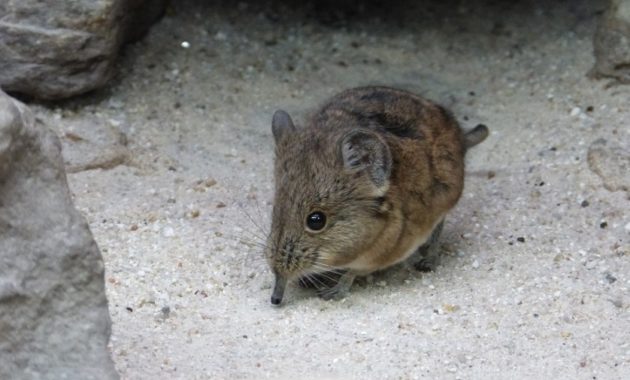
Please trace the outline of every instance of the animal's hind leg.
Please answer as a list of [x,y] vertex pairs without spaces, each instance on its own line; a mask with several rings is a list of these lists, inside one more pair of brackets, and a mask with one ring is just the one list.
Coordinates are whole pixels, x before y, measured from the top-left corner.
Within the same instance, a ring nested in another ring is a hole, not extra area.
[[421,246],[417,250],[407,261],[417,270],[424,272],[432,271],[440,264],[440,252],[437,243],[443,228],[444,220],[442,220],[434,229],[429,239]]

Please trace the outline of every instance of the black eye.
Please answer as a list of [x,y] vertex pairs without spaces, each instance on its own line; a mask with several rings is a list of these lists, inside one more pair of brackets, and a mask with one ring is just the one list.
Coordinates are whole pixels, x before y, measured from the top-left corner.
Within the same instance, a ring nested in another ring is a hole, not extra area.
[[314,231],[318,231],[324,228],[326,224],[326,217],[323,213],[318,211],[319,212],[314,212],[310,214],[307,218],[306,224],[309,229]]

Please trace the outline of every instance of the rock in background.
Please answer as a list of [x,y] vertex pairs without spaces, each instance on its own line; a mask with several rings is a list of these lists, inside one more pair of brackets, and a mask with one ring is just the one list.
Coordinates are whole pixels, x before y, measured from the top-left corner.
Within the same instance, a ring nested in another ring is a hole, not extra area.
[[6,91],[19,93],[43,99],[60,99],[83,93],[103,86],[111,76],[113,65],[122,44],[126,41],[139,38],[164,10],[167,0],[99,0],[55,1],[42,4],[41,0],[0,1],[0,87]]
[[89,170],[99,169],[108,170],[120,165],[128,163],[131,157],[127,144],[127,138],[118,121],[113,119],[104,120],[94,117],[81,120],[76,120],[72,118],[65,118],[60,122],[51,121],[47,123],[61,138],[65,168],[68,173],[74,173]]
[[26,107],[0,91],[0,378],[5,379],[114,379],[118,378],[107,349],[111,325],[104,288],[104,268],[101,256],[86,222],[73,205],[67,184],[60,151],[60,142],[54,133],[37,121]]
[[594,39],[594,50],[596,62],[591,74],[596,77],[606,77],[615,79],[622,83],[630,83],[630,0],[611,0],[609,8],[605,13],[597,28]]
[[602,179],[604,187],[610,191],[623,191],[630,192],[630,176],[627,174],[630,173],[630,144],[623,145],[613,142],[609,143],[603,139],[597,139],[589,148],[587,158],[590,169]]

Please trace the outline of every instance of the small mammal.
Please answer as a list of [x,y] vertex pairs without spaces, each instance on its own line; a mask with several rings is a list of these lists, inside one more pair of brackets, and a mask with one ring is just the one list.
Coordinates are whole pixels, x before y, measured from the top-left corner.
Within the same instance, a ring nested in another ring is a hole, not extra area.
[[454,117],[442,107],[410,92],[386,87],[351,88],[333,97],[300,128],[296,128],[290,116],[282,110],[275,111],[272,122],[272,130],[275,141],[275,194],[271,229],[264,254],[276,279],[270,303],[280,305],[287,282],[297,279],[316,288],[320,296],[327,299],[343,296],[357,275],[366,275],[406,260],[419,270],[431,270],[438,263],[439,255],[436,245],[446,213],[455,206],[462,193],[464,180],[464,156],[467,149],[483,141],[489,133],[487,126],[479,125],[470,131],[463,132]]

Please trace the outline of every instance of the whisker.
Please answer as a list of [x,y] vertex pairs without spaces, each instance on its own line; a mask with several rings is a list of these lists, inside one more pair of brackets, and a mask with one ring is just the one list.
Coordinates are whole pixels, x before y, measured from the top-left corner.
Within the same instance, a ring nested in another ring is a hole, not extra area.
[[323,263],[320,261],[316,261],[312,263],[312,266],[317,268],[332,272],[339,273],[343,272],[344,270],[340,268],[336,267]]
[[316,264],[315,264],[311,266],[311,267],[318,270],[317,274],[327,273],[338,274],[342,274],[344,270],[336,268],[320,266]]
[[269,247],[269,246],[266,240],[262,240],[253,236],[241,236],[239,237],[232,237],[235,241],[240,242],[244,242],[246,243],[255,245],[259,247]]
[[267,212],[263,213],[263,212],[260,207],[260,203],[259,203],[257,198],[253,199],[255,200],[256,209],[258,214],[258,216],[261,220],[265,220],[269,218],[268,217],[269,213]]
[[250,230],[246,230],[248,231],[242,231],[261,241],[266,241],[268,240],[266,235],[260,235]]
[[240,211],[247,217],[254,227],[256,227],[259,233],[263,234],[261,235],[256,235],[259,237],[263,236],[263,237],[268,235],[268,233],[261,225],[256,222],[249,212],[245,209],[241,203],[236,203]]
[[318,289],[326,287],[324,283],[316,276],[312,275],[314,274],[307,273],[302,277],[304,277],[312,284]]
[[318,277],[331,282],[331,283],[335,283],[339,282],[339,278],[343,273],[339,272],[325,271],[326,272],[315,273],[311,274],[317,277]]

